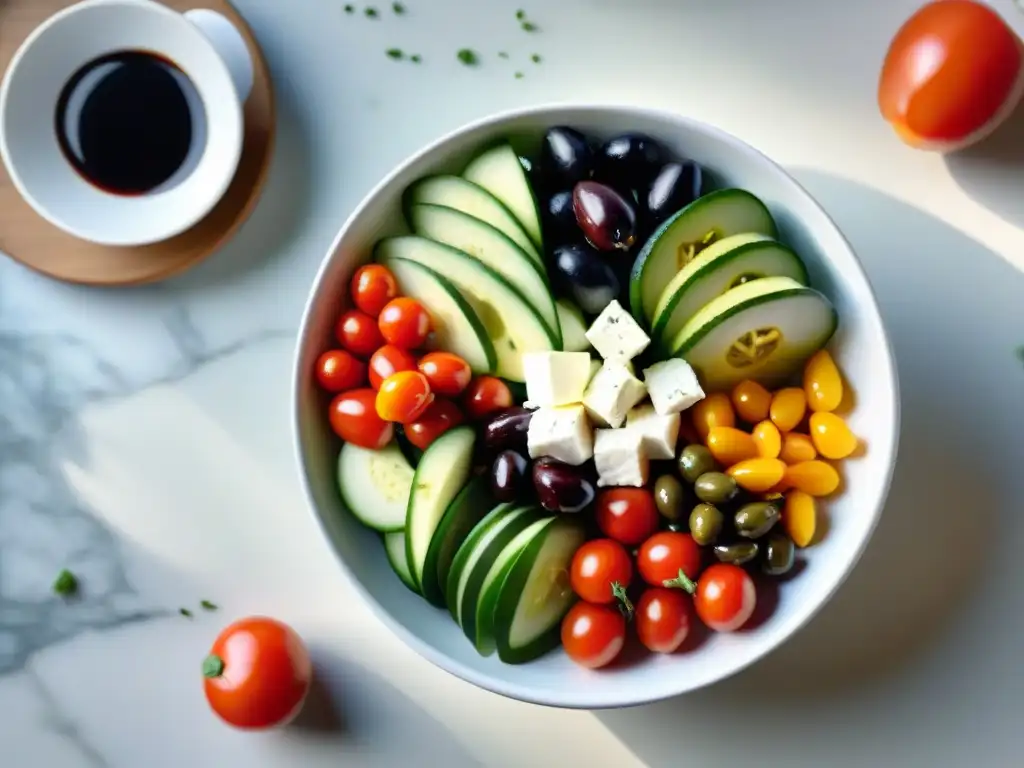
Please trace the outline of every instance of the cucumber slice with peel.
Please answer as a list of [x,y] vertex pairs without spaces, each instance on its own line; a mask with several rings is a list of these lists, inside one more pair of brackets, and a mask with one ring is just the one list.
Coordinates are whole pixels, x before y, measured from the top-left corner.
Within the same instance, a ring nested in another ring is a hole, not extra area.
[[404,531],[396,531],[384,534],[383,539],[386,556],[390,565],[403,584],[415,593],[420,594],[413,580],[406,553],[406,539]]
[[783,384],[798,374],[807,359],[829,341],[838,326],[838,315],[831,303],[823,294],[788,277],[768,277],[738,286],[715,298],[689,320],[671,343],[672,355],[683,358],[693,367],[706,391],[727,391],[744,379],[753,379],[770,388]]
[[540,252],[544,253],[539,206],[526,172],[515,150],[508,143],[502,143],[483,152],[470,162],[462,174],[464,178],[486,189],[505,205],[517,218]]
[[456,552],[476,525],[492,507],[492,499],[488,482],[483,476],[471,479],[451,503],[445,513],[435,532],[426,555],[425,572],[435,573],[440,590],[431,593],[431,601],[439,607],[446,607],[444,591]]
[[404,530],[406,523],[406,512],[414,480],[414,470],[395,441],[376,451],[345,442],[340,451],[337,464],[337,481],[341,497],[349,511],[362,523],[370,528],[385,533]]
[[581,310],[573,303],[565,299],[557,299],[556,304],[556,310],[558,315],[561,332],[562,344],[562,350],[571,352],[582,351],[590,351],[591,345],[586,336],[587,327]]

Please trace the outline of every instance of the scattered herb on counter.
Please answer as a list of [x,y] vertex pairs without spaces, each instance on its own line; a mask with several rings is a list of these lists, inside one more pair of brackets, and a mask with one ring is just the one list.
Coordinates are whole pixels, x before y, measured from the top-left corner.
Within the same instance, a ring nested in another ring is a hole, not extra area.
[[479,59],[477,55],[473,50],[466,48],[458,50],[457,55],[458,61],[467,66],[475,66],[479,64]]
[[404,54],[402,50],[397,48],[391,48],[386,51],[386,55],[390,58],[394,60],[400,60],[404,58]]
[[542,59],[542,57],[538,54],[535,53],[531,55],[531,61],[536,64],[537,64],[541,63]]
[[344,7],[344,12],[350,14],[354,13],[355,9],[354,5],[350,4],[346,4]]
[[392,8],[393,12],[397,15],[401,15],[406,12],[406,8],[402,3],[398,2],[392,3]]
[[516,11],[515,15],[516,19],[520,21],[524,21],[526,17],[526,12],[521,9]]
[[539,27],[535,24],[529,21],[523,21],[521,24],[521,28],[526,32],[532,33],[538,31]]
[[1024,345],[1021,346],[1016,349],[1016,356],[1021,363],[1024,363]]
[[378,12],[376,8],[371,6],[364,9],[364,14],[369,18],[377,19],[378,15]]
[[190,618],[194,617],[192,611],[186,608],[182,607],[183,608],[179,608],[179,612],[183,617]]
[[213,611],[218,610],[218,606],[212,602],[208,600],[201,600],[200,604],[203,609],[209,611]]
[[79,583],[77,578],[73,573],[66,569],[62,569],[56,578],[53,585],[53,590],[58,596],[66,597],[75,595],[78,591]]
[[524,73],[520,71],[516,71],[514,77],[517,79],[523,79],[524,75]]
[[499,51],[498,54],[497,54],[499,58],[504,59],[509,59],[509,54],[505,51]]
[[410,56],[410,60],[412,63],[419,64],[422,60],[420,55],[418,54],[414,54]]

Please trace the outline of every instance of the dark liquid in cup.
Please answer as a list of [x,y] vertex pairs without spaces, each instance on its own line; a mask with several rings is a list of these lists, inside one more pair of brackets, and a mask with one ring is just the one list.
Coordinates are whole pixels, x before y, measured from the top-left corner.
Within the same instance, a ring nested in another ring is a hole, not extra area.
[[205,116],[197,90],[187,75],[171,61],[147,51],[122,51],[94,59],[75,72],[61,91],[56,108],[56,132],[61,149],[72,166],[91,184],[109,193],[123,195],[141,195],[174,185],[175,177],[186,165],[190,165],[205,139]]

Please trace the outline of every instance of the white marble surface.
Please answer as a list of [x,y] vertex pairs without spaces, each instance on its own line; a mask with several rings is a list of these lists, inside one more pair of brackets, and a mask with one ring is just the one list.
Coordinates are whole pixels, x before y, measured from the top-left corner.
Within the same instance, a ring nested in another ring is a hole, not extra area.
[[[542,31],[528,36],[516,27],[513,0],[406,0],[407,16],[346,17],[338,0],[237,0],[265,48],[280,95],[280,145],[267,194],[251,221],[225,251],[192,273],[160,287],[108,292],[59,285],[0,259],[0,767],[72,767],[426,765],[467,766],[740,766],[1007,766],[1023,746],[1024,668],[1020,661],[1024,538],[1024,360],[1015,354],[1024,341],[1024,149],[1008,130],[977,152],[952,160],[905,150],[877,117],[873,93],[884,46],[915,0],[861,3],[814,0],[573,0],[526,4]],[[556,100],[630,102],[668,107],[722,125],[784,162],[835,217],[869,268],[895,342],[904,394],[905,432],[890,505],[867,556],[832,604],[789,645],[737,678],[677,701],[617,713],[562,712],[528,706],[479,691],[429,666],[393,638],[350,593],[303,502],[291,458],[288,385],[294,331],[313,271],[344,217],[383,173],[419,145],[471,118],[512,106]],[[197,667],[207,645],[228,618],[256,612],[281,616],[306,636],[337,715],[274,734],[242,735],[224,728],[206,711]],[[83,599],[66,605],[49,592],[53,576],[64,566],[81,575]],[[491,54],[479,69],[459,66],[453,52],[464,45]],[[383,55],[392,45],[423,53],[421,66],[391,62]],[[176,610],[214,599],[221,611],[186,620]],[[1005,0],[996,4],[1023,29],[1024,16]],[[502,48],[520,63],[492,58]]]

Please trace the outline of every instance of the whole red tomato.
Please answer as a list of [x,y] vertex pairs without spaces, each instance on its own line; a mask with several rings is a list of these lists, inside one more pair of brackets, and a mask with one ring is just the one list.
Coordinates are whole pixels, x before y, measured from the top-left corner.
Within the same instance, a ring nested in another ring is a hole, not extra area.
[[462,412],[456,404],[449,400],[437,397],[424,412],[416,419],[404,425],[404,432],[410,443],[421,450],[426,450],[436,439],[449,430],[463,423],[464,419]]
[[507,384],[498,377],[484,375],[473,379],[467,387],[462,400],[466,412],[471,419],[478,420],[492,413],[513,406],[513,397]]
[[630,488],[620,487],[603,490],[597,497],[596,514],[597,525],[605,535],[628,546],[635,546],[643,542],[658,529],[659,517],[653,493],[645,488]]
[[731,632],[740,629],[750,618],[756,606],[756,588],[749,574],[742,568],[735,565],[718,563],[707,568],[698,580],[694,594],[694,606],[698,616],[707,627],[718,632]]
[[379,331],[388,343],[409,350],[418,348],[424,344],[431,329],[430,317],[424,306],[414,299],[406,297],[400,297],[392,300],[383,307],[378,318]]
[[376,318],[386,304],[398,295],[398,288],[396,279],[386,267],[376,264],[363,265],[352,277],[350,290],[353,301],[358,309],[370,316]]
[[459,356],[449,352],[431,352],[421,358],[418,364],[418,368],[429,380],[432,391],[440,395],[451,397],[459,396],[468,385],[472,376],[472,371],[468,363]]
[[606,605],[599,605],[581,601],[572,607],[563,620],[561,626],[561,639],[566,654],[576,663],[588,668],[594,669],[606,666],[616,659],[624,647],[626,632],[626,619],[620,611],[614,607]]
[[341,345],[347,350],[353,354],[363,358],[368,358],[381,346],[385,343],[377,324],[373,317],[358,310],[351,310],[346,312],[340,317],[336,327],[336,337]]
[[330,350],[325,352],[318,358],[315,371],[318,382],[323,389],[329,392],[336,393],[356,388],[362,385],[365,380],[367,369],[367,365],[345,350]]
[[375,351],[368,361],[368,368],[370,385],[378,391],[383,381],[394,374],[401,371],[411,371],[416,370],[416,359],[410,352],[390,344],[386,344]]
[[656,587],[669,586],[665,583],[677,580],[681,570],[690,579],[697,579],[702,563],[702,556],[700,548],[689,534],[666,531],[657,533],[646,540],[640,548],[637,557],[637,567],[643,579],[649,584]]
[[312,675],[311,660],[301,639],[287,624],[265,617],[251,617],[235,622],[224,629],[216,639],[202,666],[205,695],[213,711],[228,724],[241,729],[263,729],[286,723],[298,714],[307,695]]
[[369,388],[362,388],[338,394],[330,403],[328,415],[330,424],[335,433],[343,440],[361,447],[374,450],[382,448],[390,442],[394,434],[394,425],[379,417],[376,410],[377,392]]
[[635,622],[638,636],[642,644],[650,650],[657,653],[673,653],[682,645],[689,633],[692,608],[692,599],[681,590],[660,587],[646,590],[642,595],[636,606]]
[[570,565],[570,582],[574,592],[582,599],[595,604],[608,604],[621,600],[632,580],[633,566],[629,555],[621,544],[611,539],[596,539],[583,544],[576,552]]

